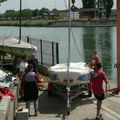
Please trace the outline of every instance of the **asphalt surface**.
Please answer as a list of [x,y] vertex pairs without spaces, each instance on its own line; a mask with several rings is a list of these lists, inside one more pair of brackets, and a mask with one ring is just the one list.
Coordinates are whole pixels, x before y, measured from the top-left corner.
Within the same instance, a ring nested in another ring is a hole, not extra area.
[[[71,107],[71,111],[69,116],[67,116],[65,115],[66,111],[66,100],[61,97],[57,95],[54,95],[50,97],[48,96],[46,91],[40,91],[38,102],[39,109],[38,110],[38,116],[34,116],[34,112],[33,105],[31,102],[30,114],[32,115],[27,119],[32,120],[93,120],[95,119],[96,111],[96,101],[94,97],[93,96],[89,98],[84,98],[80,96],[72,100]],[[101,113],[104,119],[105,120],[120,120],[120,97],[118,96],[114,96],[108,95],[104,101],[103,102],[102,106]],[[24,102],[23,105],[24,107]]]

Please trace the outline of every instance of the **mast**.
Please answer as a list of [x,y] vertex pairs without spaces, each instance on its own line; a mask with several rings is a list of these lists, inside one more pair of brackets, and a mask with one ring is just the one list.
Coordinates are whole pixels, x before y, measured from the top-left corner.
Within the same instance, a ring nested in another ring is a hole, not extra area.
[[22,0],[20,0],[20,7],[19,20],[19,44],[21,41],[21,27],[22,15]]
[[67,84],[66,88],[67,92],[67,115],[71,114],[70,113],[70,109],[71,105],[70,107],[71,100],[70,95],[70,86],[69,73],[70,64],[70,60],[71,48],[70,50],[71,46],[71,36],[70,38],[71,34],[71,4],[70,0],[68,0],[68,53],[67,66]]

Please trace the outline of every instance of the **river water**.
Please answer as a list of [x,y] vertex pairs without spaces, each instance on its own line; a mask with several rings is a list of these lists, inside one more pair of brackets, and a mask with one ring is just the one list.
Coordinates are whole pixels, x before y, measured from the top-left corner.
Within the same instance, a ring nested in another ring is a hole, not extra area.
[[[72,31],[71,38],[71,61],[74,62],[84,61],[88,63],[90,61],[92,52],[95,50],[96,50],[98,54],[101,58],[103,65],[103,70],[105,71],[111,81],[116,82],[116,68],[114,68],[114,64],[116,63],[116,27],[74,27],[70,30]],[[59,53],[60,63],[65,62],[67,61],[68,55],[68,28],[66,27],[22,27],[22,36],[24,37],[28,36],[32,38],[34,38],[41,39],[49,41],[54,41],[59,43]],[[17,27],[11,27],[3,26],[5,27],[0,27],[0,37],[4,38],[8,36],[14,35],[15,36],[19,36],[19,28]]]

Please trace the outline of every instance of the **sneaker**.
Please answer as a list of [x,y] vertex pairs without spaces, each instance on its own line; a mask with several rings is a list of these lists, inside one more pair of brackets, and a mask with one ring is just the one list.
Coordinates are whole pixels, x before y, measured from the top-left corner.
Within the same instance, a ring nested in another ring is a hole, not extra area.
[[102,115],[100,115],[96,117],[95,120],[104,120],[102,117]]
[[95,119],[95,120],[99,120],[100,117],[98,115]]

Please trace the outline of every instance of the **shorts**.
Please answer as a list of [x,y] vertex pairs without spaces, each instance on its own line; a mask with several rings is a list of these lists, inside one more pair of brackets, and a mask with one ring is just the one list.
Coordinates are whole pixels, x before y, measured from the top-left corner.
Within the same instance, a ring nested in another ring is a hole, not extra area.
[[105,98],[105,94],[103,93],[101,94],[94,94],[94,95],[98,102],[99,101],[106,99]]

